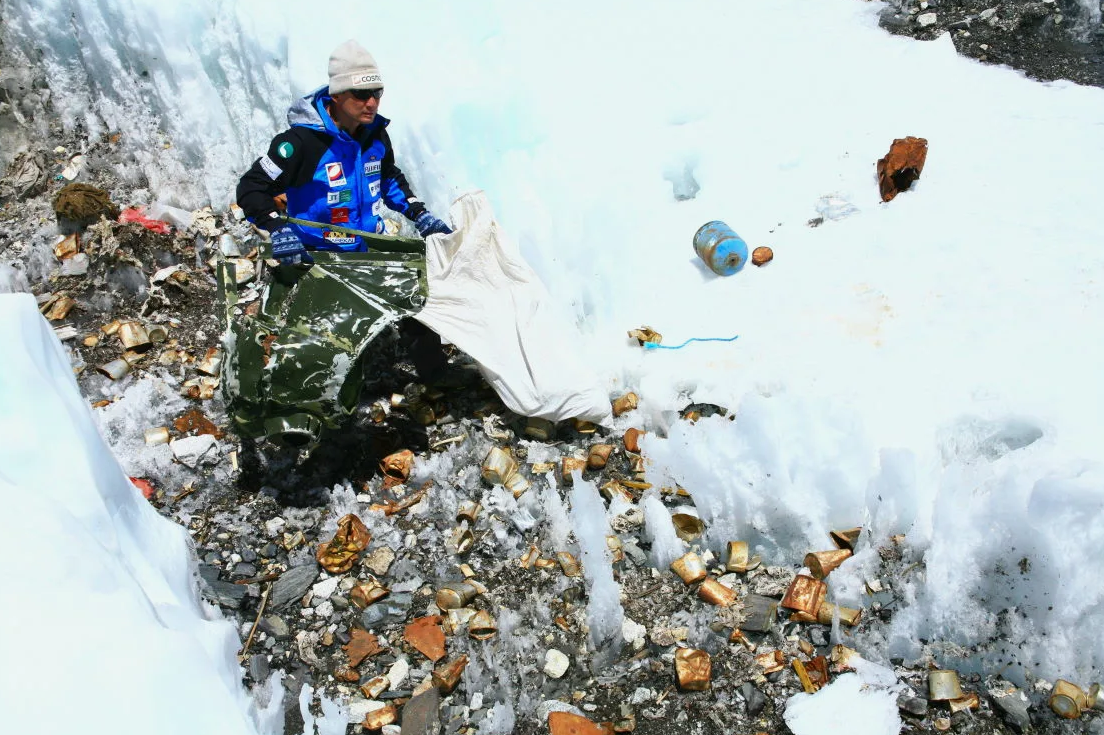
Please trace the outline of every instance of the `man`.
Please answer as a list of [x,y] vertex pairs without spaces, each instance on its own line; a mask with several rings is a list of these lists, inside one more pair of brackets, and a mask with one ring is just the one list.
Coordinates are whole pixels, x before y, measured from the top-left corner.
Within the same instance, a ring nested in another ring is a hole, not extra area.
[[337,47],[329,57],[329,84],[301,98],[288,110],[289,129],[274,137],[267,152],[242,177],[237,188],[237,201],[249,219],[272,234],[272,255],[286,265],[313,263],[310,250],[364,251],[368,248],[362,238],[326,228],[285,223],[279,218],[276,196],[286,195],[287,214],[291,217],[378,233],[385,231],[380,214],[383,204],[412,220],[421,236],[452,233],[445,223],[428,212],[423,202],[415,196],[396,162],[386,127],[390,121],[377,114],[385,84],[372,54],[351,39]]
[[[373,55],[351,39],[335,48],[329,59],[329,84],[299,99],[288,111],[289,129],[275,136],[266,155],[257,160],[239,181],[236,200],[250,220],[271,233],[273,256],[285,265],[312,264],[311,250],[363,252],[369,248],[361,237],[328,229],[326,223],[379,234],[385,230],[380,214],[383,203],[411,220],[422,237],[453,232],[445,223],[428,212],[423,202],[415,196],[396,162],[386,127],[390,121],[377,113],[385,86]],[[401,322],[400,330],[419,375],[427,382],[440,377],[448,363],[437,334],[412,319]],[[278,217],[278,196],[286,196],[287,216],[324,224],[317,227],[286,223]]]

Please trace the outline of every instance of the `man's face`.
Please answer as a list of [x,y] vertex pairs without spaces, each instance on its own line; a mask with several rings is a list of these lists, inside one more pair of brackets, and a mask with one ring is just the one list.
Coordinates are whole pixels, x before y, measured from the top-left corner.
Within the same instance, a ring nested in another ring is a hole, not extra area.
[[[338,115],[346,122],[361,125],[371,124],[374,120],[378,110],[383,89],[376,90],[352,90],[338,93],[332,96],[338,108]],[[338,119],[339,124],[343,121]]]

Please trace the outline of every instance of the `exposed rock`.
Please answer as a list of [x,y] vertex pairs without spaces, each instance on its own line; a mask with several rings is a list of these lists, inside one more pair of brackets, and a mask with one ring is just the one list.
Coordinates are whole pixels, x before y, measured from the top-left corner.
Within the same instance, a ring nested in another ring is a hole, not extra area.
[[288,606],[291,602],[301,599],[307,592],[318,573],[316,564],[313,563],[292,568],[285,572],[274,582],[270,596],[273,609],[280,610]]

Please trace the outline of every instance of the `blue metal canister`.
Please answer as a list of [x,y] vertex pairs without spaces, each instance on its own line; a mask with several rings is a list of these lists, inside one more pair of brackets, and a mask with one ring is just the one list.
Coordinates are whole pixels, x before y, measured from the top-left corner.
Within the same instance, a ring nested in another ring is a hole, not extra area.
[[748,246],[728,225],[721,221],[711,221],[702,226],[695,234],[693,240],[694,249],[701,260],[716,274],[726,276],[734,274],[741,270],[748,259]]

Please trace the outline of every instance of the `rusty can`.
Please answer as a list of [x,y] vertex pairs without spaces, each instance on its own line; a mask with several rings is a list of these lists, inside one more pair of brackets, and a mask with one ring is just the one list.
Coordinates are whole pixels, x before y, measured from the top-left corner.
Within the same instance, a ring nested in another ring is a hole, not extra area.
[[687,648],[679,648],[675,655],[676,674],[680,688],[687,691],[702,691],[709,688],[711,677],[711,662],[709,654],[703,650]]
[[736,592],[730,588],[724,585],[712,577],[707,577],[702,583],[698,591],[698,596],[703,600],[712,604],[723,607],[727,607],[733,604],[736,599]]
[[840,622],[850,627],[854,627],[859,622],[863,610],[839,606],[824,600],[818,610],[816,617],[818,623],[826,625],[831,625],[836,614],[838,613]]
[[704,562],[696,552],[691,551],[672,562],[671,567],[674,572],[688,585],[700,581],[706,577],[707,571]]
[[832,530],[829,535],[834,544],[840,549],[845,549],[853,551],[861,533],[861,526],[848,529],[840,530]]
[[929,701],[946,701],[959,699],[963,697],[963,693],[961,689],[957,672],[953,670],[931,670],[928,677],[929,695]]
[[599,470],[604,468],[608,462],[609,457],[614,448],[611,444],[597,444],[591,446],[588,451],[587,464],[587,468],[591,470]]
[[457,522],[461,522],[466,521],[470,525],[474,525],[481,509],[481,504],[477,501],[470,500],[461,502],[458,509],[456,517]]
[[839,549],[829,551],[811,552],[806,555],[803,562],[815,578],[823,579],[853,554],[849,549]]
[[1088,694],[1088,706],[1099,711],[1104,711],[1104,690],[1098,682],[1091,685]]
[[494,618],[486,610],[479,610],[471,619],[469,625],[469,634],[473,639],[480,640],[488,640],[496,634],[498,629]]
[[741,271],[748,259],[748,245],[726,223],[716,220],[707,223],[698,229],[693,238],[693,247],[699,258],[717,275],[729,276]]
[[577,577],[581,576],[581,569],[579,564],[575,557],[569,552],[564,551],[556,552],[556,559],[560,566],[565,576],[570,577]]
[[455,659],[434,669],[431,676],[432,682],[443,694],[449,694],[457,685],[469,660],[467,655],[462,655]]
[[148,349],[151,344],[146,330],[140,322],[133,321],[129,321],[120,324],[118,332],[119,338],[125,349],[130,350],[141,350]]
[[1055,682],[1048,704],[1053,711],[1061,717],[1069,719],[1075,719],[1080,717],[1085,706],[1088,702],[1088,698],[1085,692],[1078,686],[1068,681],[1060,679]]
[[490,451],[482,463],[481,472],[483,479],[493,485],[504,485],[511,475],[517,472],[518,464],[509,450],[494,446]]
[[782,606],[801,612],[813,617],[814,619],[825,597],[827,586],[824,582],[805,575],[797,575],[789,587],[782,601]]
[[444,584],[438,591],[435,598],[438,609],[449,610],[467,606],[475,597],[480,592],[473,580],[465,580],[461,582],[452,582]]
[[612,412],[614,416],[619,416],[630,411],[635,410],[638,406],[638,396],[633,392],[628,392],[612,401]]

